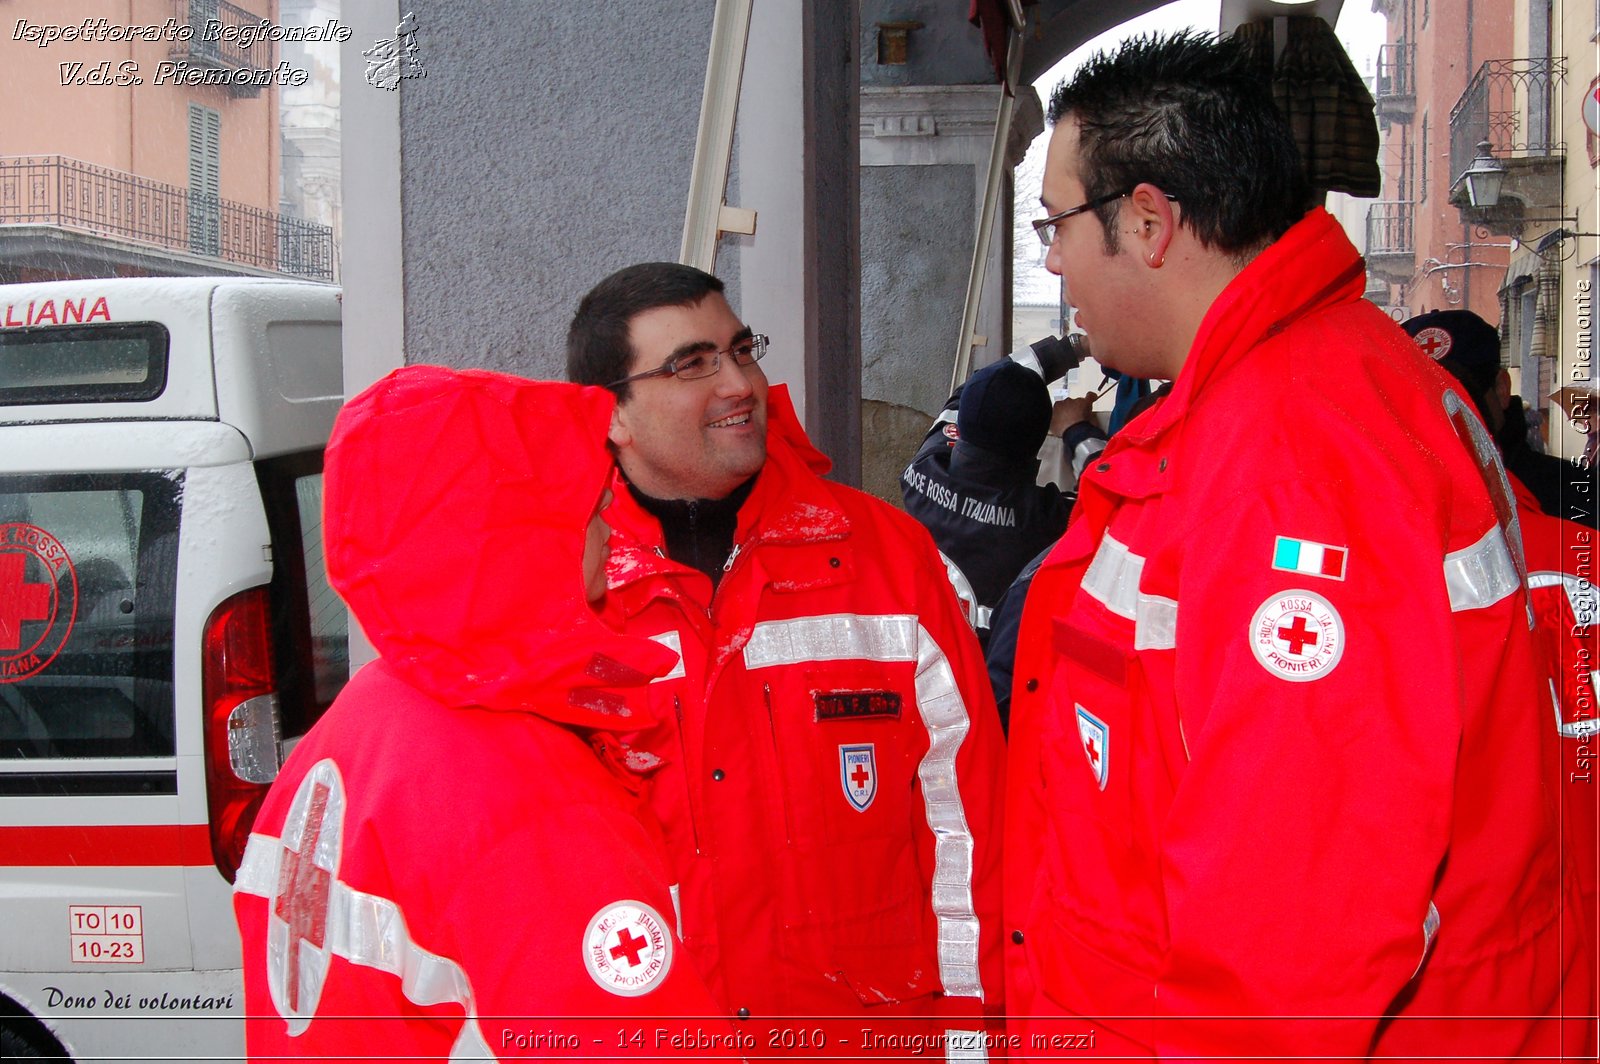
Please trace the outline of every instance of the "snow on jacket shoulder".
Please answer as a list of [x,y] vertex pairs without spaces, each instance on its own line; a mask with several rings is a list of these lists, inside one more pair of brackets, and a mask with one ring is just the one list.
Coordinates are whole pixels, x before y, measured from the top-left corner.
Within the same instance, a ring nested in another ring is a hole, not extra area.
[[616,634],[586,604],[582,571],[583,533],[611,471],[603,441],[612,399],[599,389],[412,366],[381,380],[342,411],[327,454],[326,511],[329,574],[379,651],[290,755],[260,812],[234,889],[245,971],[248,1049],[252,1057],[336,1058],[354,1051],[398,1058],[739,1056],[741,1045],[723,1022],[672,1021],[684,1037],[641,1046],[616,1044],[628,1017],[707,1017],[715,1008],[682,947],[661,840],[637,795],[655,760],[617,737],[650,721],[644,686],[673,667],[674,655],[657,644]]

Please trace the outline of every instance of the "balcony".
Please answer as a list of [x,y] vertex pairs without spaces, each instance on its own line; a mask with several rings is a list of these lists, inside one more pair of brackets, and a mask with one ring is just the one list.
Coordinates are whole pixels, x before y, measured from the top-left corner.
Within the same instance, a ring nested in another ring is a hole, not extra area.
[[1415,45],[1402,43],[1381,45],[1378,55],[1374,96],[1377,118],[1386,127],[1391,123],[1409,123],[1414,115],[1416,102],[1415,93]]
[[[186,26],[192,31],[189,40],[173,42],[168,58],[202,68],[252,72],[269,70],[275,65],[275,45],[273,41],[259,38],[258,33],[263,17],[222,0],[172,0],[173,19],[181,26]],[[259,94],[261,85],[228,83],[227,88],[233,96],[253,98]]]
[[[1527,213],[1542,214],[1559,207],[1563,198],[1562,179],[1565,161],[1563,102],[1566,74],[1566,58],[1490,60],[1481,66],[1451,112],[1450,131],[1451,200],[1469,223],[1488,226],[1492,231],[1506,235],[1519,232]],[[1506,173],[1498,205],[1491,208],[1468,207],[1461,177],[1472,164],[1480,142],[1488,143],[1492,156],[1504,166]]]
[[[0,244],[7,236],[6,227],[48,227],[177,252],[165,258],[203,266],[206,259],[235,264],[254,272],[272,272],[325,281],[334,281],[334,239],[330,228],[216,197],[193,195],[188,190],[60,156],[0,157]],[[142,262],[163,257],[144,254]]]
[[1376,201],[1368,208],[1366,232],[1366,258],[1369,274],[1386,282],[1403,283],[1409,281],[1415,270],[1415,247],[1414,228],[1415,206],[1411,201]]

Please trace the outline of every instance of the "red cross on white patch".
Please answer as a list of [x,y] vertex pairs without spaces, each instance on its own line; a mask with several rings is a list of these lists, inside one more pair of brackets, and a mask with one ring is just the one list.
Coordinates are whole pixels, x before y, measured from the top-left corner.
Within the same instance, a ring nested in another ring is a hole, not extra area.
[[267,975],[271,997],[280,1014],[288,1021],[291,1035],[303,1031],[315,1014],[333,950],[328,940],[328,915],[340,861],[345,800],[342,780],[333,762],[324,760],[313,767],[302,780],[283,825],[276,889],[269,903]]
[[1413,338],[1417,345],[1431,358],[1437,361],[1447,356],[1453,345],[1453,339],[1450,333],[1441,327],[1433,326],[1419,330]]
[[1078,704],[1076,710],[1078,728],[1085,755],[1100,790],[1104,791],[1108,780],[1108,754],[1109,730],[1105,723]]
[[851,806],[859,812],[865,812],[874,801],[877,789],[878,775],[876,770],[874,744],[843,745],[839,746],[841,781],[844,793]]
[[1344,650],[1344,631],[1341,618],[1328,600],[1309,591],[1289,590],[1270,598],[1256,611],[1249,630],[1252,650],[1258,661],[1270,672],[1284,679],[1298,682],[1318,679],[1336,666]]
[[620,996],[640,996],[653,990],[666,979],[672,961],[673,939],[667,924],[653,907],[637,901],[625,900],[606,906],[591,919],[584,937],[584,963],[592,978],[602,989]]

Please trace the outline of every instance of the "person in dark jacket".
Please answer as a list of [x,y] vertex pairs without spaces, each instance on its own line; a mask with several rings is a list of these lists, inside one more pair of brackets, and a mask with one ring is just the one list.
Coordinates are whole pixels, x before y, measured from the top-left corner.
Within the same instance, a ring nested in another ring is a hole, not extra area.
[[1071,399],[1052,405],[1046,381],[1060,377],[1079,360],[1071,343],[1050,337],[978,371],[954,392],[900,479],[905,510],[928,528],[945,559],[953,582],[980,637],[987,634],[990,612],[1026,562],[1056,540],[1066,527],[1072,497],[1055,484],[1038,484],[1039,451],[1047,435],[1059,435],[1077,473],[1105,444],[1105,435],[1088,418],[1088,399]]
[[1532,493],[1544,514],[1594,527],[1596,523],[1597,499],[1594,469],[1535,450],[1529,443],[1526,414],[1521,398],[1511,392],[1508,370],[1501,367],[1499,335],[1495,327],[1473,312],[1465,310],[1443,310],[1415,316],[1402,323],[1402,328],[1417,341],[1421,348],[1462,383],[1477,406],[1500,449],[1505,468]]

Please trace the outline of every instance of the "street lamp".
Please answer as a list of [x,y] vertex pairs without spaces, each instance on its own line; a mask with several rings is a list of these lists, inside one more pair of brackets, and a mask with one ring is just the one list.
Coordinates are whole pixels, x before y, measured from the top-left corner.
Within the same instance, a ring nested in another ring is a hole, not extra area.
[[1461,180],[1465,184],[1468,206],[1483,209],[1492,208],[1498,205],[1502,186],[1506,173],[1505,167],[1492,153],[1490,143],[1485,140],[1478,143],[1476,155],[1468,169],[1462,175]]

